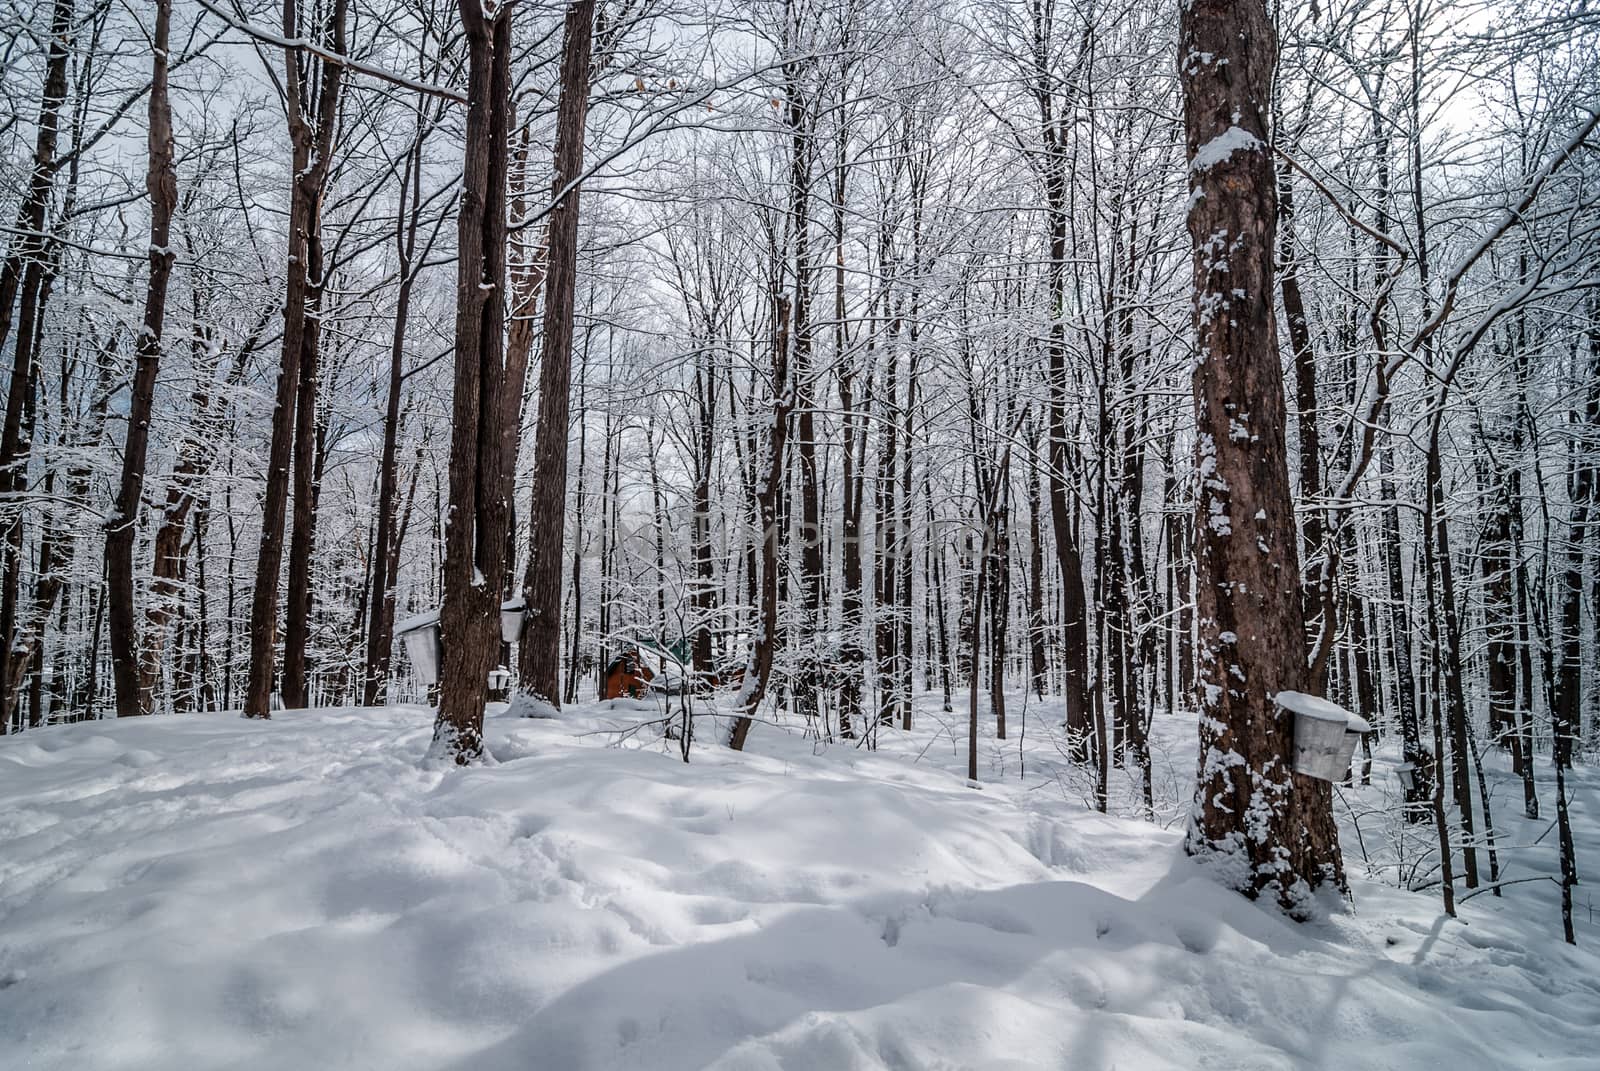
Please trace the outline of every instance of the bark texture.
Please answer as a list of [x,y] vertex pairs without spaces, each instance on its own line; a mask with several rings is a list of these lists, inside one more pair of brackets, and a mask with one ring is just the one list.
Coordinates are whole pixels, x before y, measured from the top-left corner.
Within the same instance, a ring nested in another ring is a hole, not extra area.
[[510,113],[511,6],[499,6],[489,16],[477,0],[459,0],[468,46],[469,94],[458,240],[456,347],[452,397],[452,428],[441,628],[440,698],[431,753],[437,761],[466,765],[480,762],[487,677],[500,655],[499,610],[511,476],[514,469],[516,404],[507,404],[508,394],[520,395],[520,383],[508,386],[505,367],[506,201]]
[[1198,0],[1181,8],[1179,54],[1191,195],[1188,219],[1194,262],[1194,324],[1198,345],[1193,381],[1199,478],[1196,541],[1200,732],[1197,786],[1187,844],[1189,853],[1218,865],[1222,879],[1252,897],[1268,893],[1294,914],[1302,913],[1312,888],[1344,882],[1329,785],[1291,773],[1292,719],[1275,707],[1274,694],[1306,687],[1308,672],[1295,520],[1286,460],[1284,387],[1274,316],[1275,187],[1266,107],[1276,59],[1275,33],[1262,0]]
[[[292,152],[292,179],[282,349],[274,403],[255,586],[250,615],[250,661],[243,715],[254,718],[269,718],[277,640],[278,593],[284,546],[284,527],[290,492],[290,465],[296,437],[298,400],[302,398],[302,364],[306,347],[309,296],[322,285],[313,275],[310,260],[313,236],[320,233],[321,205],[329,172],[343,73],[341,63],[318,62],[319,77],[314,86],[299,52],[286,51],[284,84]],[[346,55],[347,0],[335,0],[328,10],[325,37],[336,54]],[[297,0],[284,0],[284,37],[295,38],[301,33]]]
[[561,700],[560,677],[562,551],[565,517],[571,368],[579,220],[579,182],[583,169],[591,51],[595,14],[595,0],[578,0],[567,10],[554,160],[541,361],[540,400],[536,437],[534,487],[530,505],[531,545],[523,589],[527,616],[519,650],[520,687],[523,692],[558,708]]
[[140,687],[139,647],[136,631],[133,557],[148,454],[149,428],[160,361],[168,288],[174,256],[170,246],[170,226],[177,199],[177,191],[167,65],[172,0],[158,0],[152,39],[152,78],[148,108],[148,157],[146,188],[150,198],[149,273],[142,326],[136,340],[135,361],[119,491],[105,543],[108,589],[109,636],[118,717],[151,713],[150,706]]
[[789,423],[794,407],[794,392],[789,373],[790,311],[787,295],[777,295],[774,303],[776,319],[772,377],[774,400],[764,470],[756,497],[760,562],[759,621],[735,707],[741,712],[731,724],[727,745],[736,750],[742,750],[752,723],[752,716],[766,696],[778,637],[779,581],[780,550],[778,517],[783,509]]

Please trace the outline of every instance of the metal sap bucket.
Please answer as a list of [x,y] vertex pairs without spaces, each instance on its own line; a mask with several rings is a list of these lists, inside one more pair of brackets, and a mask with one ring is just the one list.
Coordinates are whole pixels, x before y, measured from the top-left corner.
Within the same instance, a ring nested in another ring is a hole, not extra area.
[[419,681],[424,685],[438,684],[440,663],[442,658],[442,646],[439,624],[435,621],[420,625],[401,634],[407,654]]
[[508,644],[520,641],[524,620],[524,601],[520,596],[502,603],[500,610],[500,628],[503,642]]
[[1285,691],[1274,697],[1278,706],[1291,714],[1294,719],[1292,769],[1305,776],[1331,782],[1343,780],[1350,766],[1356,745],[1362,736],[1372,730],[1365,720],[1324,699],[1298,692]]

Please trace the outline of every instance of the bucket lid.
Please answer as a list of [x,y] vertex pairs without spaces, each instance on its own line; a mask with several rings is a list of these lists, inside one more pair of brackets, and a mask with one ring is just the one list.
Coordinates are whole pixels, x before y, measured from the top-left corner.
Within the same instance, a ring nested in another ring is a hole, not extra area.
[[438,625],[440,618],[439,609],[405,619],[394,626],[394,632],[397,637],[429,627]]
[[1281,691],[1274,696],[1274,701],[1281,707],[1298,716],[1333,722],[1343,722],[1347,732],[1362,734],[1371,732],[1371,726],[1366,720],[1323,698],[1295,691]]

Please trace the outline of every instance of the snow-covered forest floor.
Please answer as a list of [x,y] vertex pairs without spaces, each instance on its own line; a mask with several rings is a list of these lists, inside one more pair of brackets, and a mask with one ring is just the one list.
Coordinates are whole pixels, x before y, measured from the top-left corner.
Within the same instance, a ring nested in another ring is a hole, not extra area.
[[[0,741],[0,1065],[9,1068],[260,1068],[663,1069],[1266,1068],[1593,1068],[1600,1042],[1600,920],[1592,884],[1576,890],[1578,948],[1561,944],[1554,884],[1528,881],[1464,901],[1459,922],[1443,918],[1436,893],[1396,889],[1393,863],[1415,848],[1372,810],[1397,789],[1390,755],[1380,753],[1370,789],[1342,789],[1341,813],[1355,905],[1299,926],[1214,884],[1181,854],[1181,813],[1194,753],[1186,718],[1156,719],[1157,822],[1092,813],[1085,779],[1061,759],[1053,708],[1030,705],[1024,741],[983,741],[981,791],[965,784],[965,718],[922,696],[914,731],[882,730],[876,753],[761,723],[745,754],[699,745],[687,766],[652,732],[616,733],[642,715],[636,704],[584,705],[553,721],[489,718],[490,767],[436,770],[423,765],[433,719],[422,707],[285,713],[264,724],[218,714],[59,726]],[[1506,879],[1555,872],[1554,831],[1520,819],[1520,786],[1489,759]],[[1580,875],[1600,867],[1600,777],[1581,767],[1572,779]],[[1132,811],[1135,797],[1119,782],[1114,808]]]

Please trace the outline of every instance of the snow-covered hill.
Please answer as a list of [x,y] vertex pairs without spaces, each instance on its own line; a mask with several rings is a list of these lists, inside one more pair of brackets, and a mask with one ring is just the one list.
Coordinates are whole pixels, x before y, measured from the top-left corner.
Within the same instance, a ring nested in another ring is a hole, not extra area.
[[[1092,814],[1075,797],[1037,716],[1028,742],[985,748],[991,781],[976,792],[956,773],[965,750],[961,726],[921,705],[923,729],[888,731],[877,754],[759,726],[748,755],[702,746],[688,766],[652,742],[603,731],[637,715],[587,706],[555,722],[491,718],[492,768],[424,770],[431,716],[419,707],[284,714],[265,724],[216,715],[63,726],[0,740],[0,1067],[55,1069],[207,1068],[718,1069],[813,1071],[1003,1068],[1596,1068],[1600,1055],[1600,929],[1580,901],[1580,948],[1560,945],[1547,894],[1530,883],[1466,902],[1460,923],[1441,918],[1435,897],[1356,879],[1354,909],[1299,926],[1212,884],[1181,855],[1179,828]],[[1580,864],[1600,865],[1592,811],[1596,780],[1579,770]]]

